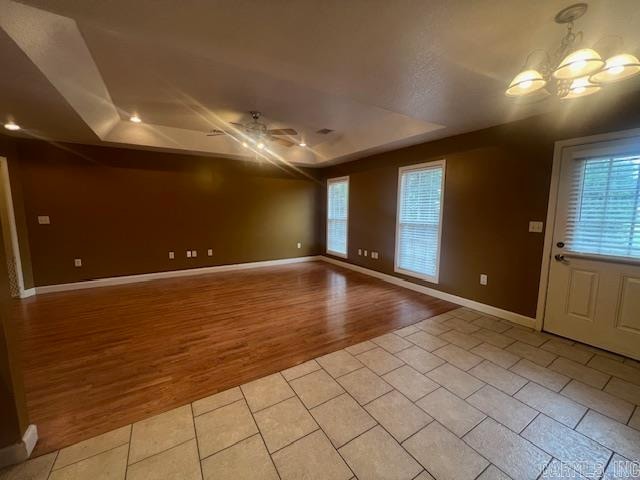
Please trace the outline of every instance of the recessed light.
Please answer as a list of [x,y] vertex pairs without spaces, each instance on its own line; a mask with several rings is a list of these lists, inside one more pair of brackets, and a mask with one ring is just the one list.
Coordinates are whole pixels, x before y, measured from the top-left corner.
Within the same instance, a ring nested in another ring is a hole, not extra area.
[[134,123],[141,123],[142,121],[140,117],[136,115],[134,115],[130,117],[130,121]]
[[245,142],[242,142],[242,146],[245,148],[249,147],[247,146],[249,145]]
[[4,124],[4,128],[11,131],[16,131],[21,129],[21,127],[13,122],[14,121],[7,122],[9,123]]
[[304,141],[298,144],[300,145],[298,146],[302,147],[306,147],[307,145]]
[[259,149],[263,149],[265,147],[264,143],[260,142],[257,144],[257,148]]

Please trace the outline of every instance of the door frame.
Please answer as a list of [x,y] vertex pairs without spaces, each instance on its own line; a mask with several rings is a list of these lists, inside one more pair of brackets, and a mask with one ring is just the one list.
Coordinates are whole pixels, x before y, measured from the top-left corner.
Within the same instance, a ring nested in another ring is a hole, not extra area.
[[2,185],[3,197],[0,201],[0,209],[6,208],[6,213],[9,226],[9,235],[11,240],[10,245],[5,246],[6,254],[8,258],[13,258],[16,270],[16,279],[18,290],[18,297],[23,298],[29,296],[33,293],[25,291],[24,281],[20,251],[15,216],[7,158],[0,156],[0,181]]
[[535,324],[535,329],[541,331],[544,326],[544,318],[546,307],[551,259],[552,245],[556,220],[558,196],[560,185],[560,168],[565,149],[573,147],[627,139],[636,137],[640,138],[640,128],[561,140],[555,142],[551,177],[550,184],[543,252]]

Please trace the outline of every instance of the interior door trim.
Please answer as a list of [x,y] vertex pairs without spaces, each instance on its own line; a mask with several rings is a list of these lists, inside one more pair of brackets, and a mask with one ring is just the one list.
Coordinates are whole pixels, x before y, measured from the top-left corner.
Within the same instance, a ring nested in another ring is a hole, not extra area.
[[640,142],[640,128],[628,130],[555,141],[551,178],[550,183],[543,253],[541,264],[541,271],[536,312],[535,327],[539,331],[543,329],[549,279],[550,266],[552,261],[552,251],[558,199],[558,193],[560,185],[560,167],[566,151],[571,148],[584,146],[586,148],[594,144],[632,139],[637,136]]

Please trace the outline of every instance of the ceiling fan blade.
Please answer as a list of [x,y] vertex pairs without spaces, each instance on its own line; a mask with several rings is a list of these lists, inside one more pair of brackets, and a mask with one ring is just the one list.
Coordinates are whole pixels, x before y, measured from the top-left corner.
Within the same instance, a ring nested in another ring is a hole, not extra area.
[[286,147],[290,147],[294,145],[294,142],[281,138],[275,137],[271,137],[270,140]]
[[295,129],[289,128],[285,128],[283,129],[271,129],[267,130],[267,133],[271,135],[297,135],[298,133]]
[[229,122],[230,124],[244,129],[244,125],[240,123],[234,122]]

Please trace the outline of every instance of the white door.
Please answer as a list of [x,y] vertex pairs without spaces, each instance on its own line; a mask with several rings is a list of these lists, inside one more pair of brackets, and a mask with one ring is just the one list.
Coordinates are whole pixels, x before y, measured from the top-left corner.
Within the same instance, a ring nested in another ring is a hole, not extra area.
[[640,137],[565,148],[561,160],[557,206],[544,326],[547,331],[635,358],[640,360]]

